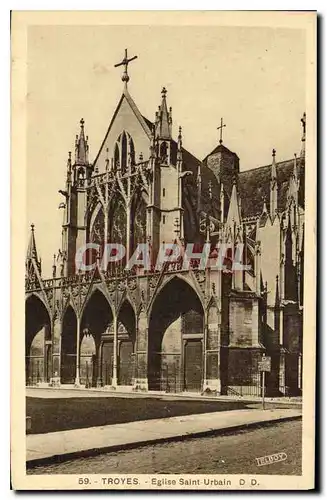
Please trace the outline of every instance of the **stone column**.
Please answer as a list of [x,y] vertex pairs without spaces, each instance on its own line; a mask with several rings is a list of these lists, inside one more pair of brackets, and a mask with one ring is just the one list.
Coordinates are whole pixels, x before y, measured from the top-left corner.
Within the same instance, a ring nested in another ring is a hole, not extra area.
[[279,316],[279,342],[282,347],[284,343],[284,327],[283,329],[284,323],[284,311],[282,306],[280,307]]
[[97,387],[101,387],[103,386],[102,375],[102,362],[101,364],[102,356],[102,351],[103,341],[100,340],[99,344],[97,347],[97,371],[98,369],[97,376],[97,384],[96,382]]
[[79,316],[77,316],[76,321],[77,326],[76,339],[76,366],[75,387],[79,387],[80,385],[80,324],[81,322]]
[[58,315],[53,321],[52,326],[52,371],[50,381],[50,385],[55,387],[59,387],[61,380],[60,381],[61,373],[61,345],[62,323]]
[[285,354],[284,349],[281,349],[280,353],[279,372],[279,391],[285,395]]
[[188,341],[187,339],[182,339],[182,348],[181,367],[181,392],[187,391],[186,390],[186,384],[185,367],[186,369],[185,360],[185,354]]
[[127,203],[126,210],[126,263],[127,263],[131,256],[131,207],[129,203]]
[[281,255],[280,268],[280,300],[283,301],[285,297],[285,255],[283,254]]
[[298,358],[298,388],[299,392],[302,392],[302,355],[303,354],[299,353]]
[[114,330],[113,347],[113,371],[112,382],[111,386],[116,387],[118,383],[118,319],[116,316],[113,321]]
[[205,357],[205,373],[203,390],[214,391],[220,394],[221,390],[220,367],[220,315],[217,306],[211,306],[208,312],[206,324],[206,336],[204,345]]
[[148,390],[148,325],[147,316],[145,311],[141,311],[137,319],[136,340],[135,365],[135,370],[134,389],[139,390]]
[[48,335],[49,325],[45,324],[43,328],[44,333],[43,340],[43,371],[44,372],[40,373],[41,379],[41,384],[46,382],[47,378],[47,368],[48,346],[47,341]]

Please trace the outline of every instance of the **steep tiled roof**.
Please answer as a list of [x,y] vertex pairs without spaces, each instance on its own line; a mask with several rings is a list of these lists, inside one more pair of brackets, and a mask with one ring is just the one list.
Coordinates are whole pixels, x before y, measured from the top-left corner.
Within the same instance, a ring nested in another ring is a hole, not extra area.
[[222,144],[218,144],[213,150],[213,151],[206,156],[203,161],[204,162],[206,162],[207,158],[212,155],[220,152],[223,153],[236,156],[238,158],[237,154],[228,149],[227,147]]
[[[219,199],[219,186],[216,177],[210,168],[186,149],[182,147],[183,159],[183,171],[192,171],[193,175],[189,177],[186,177],[183,186],[185,191],[187,191],[190,197],[193,208],[196,209],[197,203],[197,192],[196,183],[198,171],[198,167],[200,166],[201,174],[201,189],[202,193],[201,200],[201,210],[217,214]],[[173,164],[176,164],[177,148],[177,142],[174,140],[171,141],[171,151]],[[143,116],[144,121],[146,122],[150,130],[152,130],[154,124],[150,120]],[[209,200],[208,195],[208,188],[210,180],[212,185],[212,200]]]
[[142,117],[151,131],[152,131],[152,129],[154,125],[154,124],[143,115],[142,116]]
[[[183,148],[183,170],[191,170],[193,173],[192,180],[188,181],[192,184],[192,189],[188,188],[192,195],[192,200],[195,207],[197,203],[197,190],[196,183],[199,165],[200,165],[201,177],[201,199],[200,210],[207,212],[217,217],[219,212],[220,191],[218,182],[212,170],[195,157],[189,152]],[[209,182],[211,182],[211,186],[212,198],[209,197]],[[191,179],[190,177],[185,179]]]
[[[197,204],[197,191],[196,182],[199,164],[201,171],[201,210],[212,214],[218,218],[220,200],[219,196],[220,188],[216,177],[212,170],[207,166],[207,158],[212,154],[220,152],[238,157],[235,153],[231,151],[222,144],[219,144],[203,161],[199,160],[192,154],[183,147],[183,171],[189,170],[193,172],[193,175],[185,178],[184,189],[187,193],[193,207],[196,208]],[[265,166],[259,167],[239,173],[238,184],[238,191],[241,198],[242,218],[255,216],[261,214],[263,206],[263,199],[265,199],[267,208],[269,212],[270,187],[271,175],[271,164]],[[278,210],[282,211],[285,208],[290,178],[292,174],[294,166],[294,159],[276,163],[278,194]],[[297,165],[298,175],[300,179],[299,199],[299,203],[304,209],[304,162],[302,158],[297,158]],[[172,151],[173,163],[176,162],[177,143],[173,139],[172,144]],[[151,131],[154,124],[144,116],[142,117]],[[212,186],[212,199],[210,200],[208,194],[209,181]],[[226,190],[225,200],[228,207],[230,194]]]
[[[269,165],[241,172],[240,171],[238,189],[241,197],[242,211],[242,217],[250,217],[261,213],[263,206],[263,199],[265,198],[268,211],[269,211],[270,186],[271,174],[271,165]],[[278,210],[283,210],[285,207],[290,178],[293,171],[294,159],[276,163],[278,194]],[[298,158],[297,165],[298,175],[300,179],[299,203],[304,209],[304,166],[302,158]]]

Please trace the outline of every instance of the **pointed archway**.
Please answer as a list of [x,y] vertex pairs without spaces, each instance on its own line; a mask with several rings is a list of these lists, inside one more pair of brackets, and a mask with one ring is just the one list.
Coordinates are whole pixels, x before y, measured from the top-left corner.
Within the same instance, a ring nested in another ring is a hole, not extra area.
[[87,388],[89,387],[96,386],[97,378],[97,350],[94,336],[86,330],[83,334],[80,346],[80,383]]
[[80,350],[80,380],[81,384],[87,386],[106,385],[110,385],[112,376],[113,366],[112,351],[108,346],[108,341],[113,322],[113,314],[112,309],[106,297],[99,289],[95,289],[88,301],[83,311],[81,321]]
[[43,382],[49,382],[51,377],[51,365],[50,361],[51,357],[51,332],[51,323],[49,313],[44,303],[36,294],[32,294],[27,299],[25,305],[25,353],[26,385],[34,385]]
[[203,349],[204,315],[203,307],[197,293],[187,282],[182,279],[175,277],[166,284],[154,301],[151,311],[149,325],[148,356],[148,381],[150,390],[159,390],[169,392],[192,391],[200,392],[203,385]]
[[117,337],[118,345],[118,384],[125,386],[133,385],[134,376],[135,356],[136,325],[136,319],[134,309],[128,300],[125,300],[119,310],[118,317],[118,339]]
[[61,384],[74,384],[76,375],[76,359],[77,325],[77,320],[76,313],[70,304],[64,312],[62,321],[61,344],[61,371],[60,376]]

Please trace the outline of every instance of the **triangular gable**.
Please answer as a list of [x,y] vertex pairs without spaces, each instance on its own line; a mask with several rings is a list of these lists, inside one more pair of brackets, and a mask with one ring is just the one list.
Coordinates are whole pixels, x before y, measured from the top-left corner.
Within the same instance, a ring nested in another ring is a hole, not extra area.
[[[124,90],[116,109],[111,120],[107,131],[98,153],[94,161],[95,167],[103,151],[108,139],[110,133],[112,129],[116,119],[123,105],[124,101],[126,101],[129,107],[132,111],[137,120],[148,138],[151,139],[151,131],[149,126],[147,122],[142,115],[136,105],[129,93],[128,90]],[[145,153],[145,151],[142,152]]]

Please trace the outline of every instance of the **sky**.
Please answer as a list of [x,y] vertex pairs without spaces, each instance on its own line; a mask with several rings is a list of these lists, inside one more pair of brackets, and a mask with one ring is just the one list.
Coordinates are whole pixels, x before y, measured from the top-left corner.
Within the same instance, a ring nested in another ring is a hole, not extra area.
[[57,208],[63,197],[57,191],[64,188],[68,151],[74,151],[74,139],[79,130],[79,121],[83,116],[89,141],[91,161],[95,158],[122,93],[121,68],[113,68],[122,59],[126,47],[130,56],[139,56],[129,67],[129,91],[142,114],[152,121],[161,99],[161,90],[164,85],[168,91],[167,101],[173,112],[173,136],[177,137],[179,125],[183,127],[183,146],[201,160],[218,144],[220,118],[224,117],[224,144],[239,155],[241,171],[271,163],[271,149],[276,148],[276,161],[290,158],[300,151],[302,130],[300,120],[305,109],[305,32],[301,29],[201,26],[49,26],[32,26],[28,28],[27,83],[27,238],[30,224],[34,223],[38,253],[42,257],[44,276],[50,276],[53,255],[61,245],[61,227],[63,212]]

